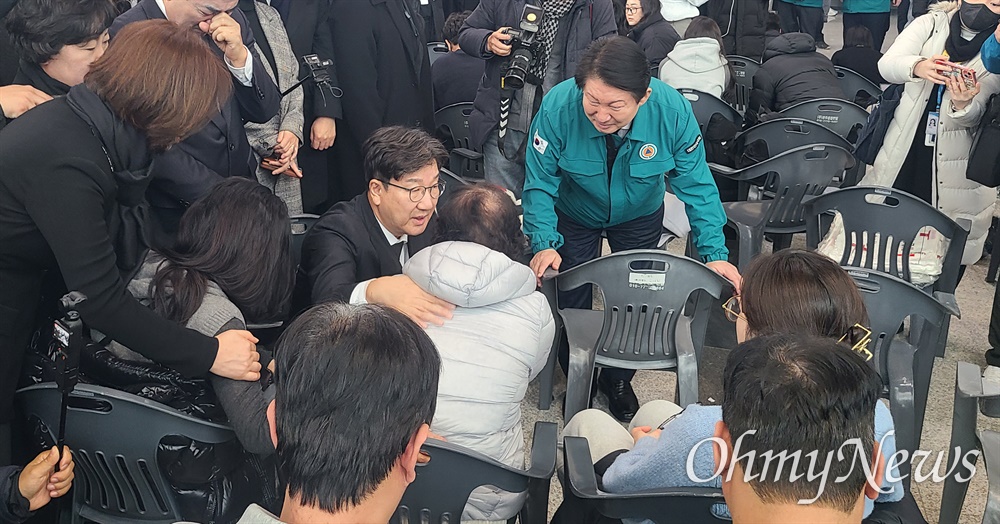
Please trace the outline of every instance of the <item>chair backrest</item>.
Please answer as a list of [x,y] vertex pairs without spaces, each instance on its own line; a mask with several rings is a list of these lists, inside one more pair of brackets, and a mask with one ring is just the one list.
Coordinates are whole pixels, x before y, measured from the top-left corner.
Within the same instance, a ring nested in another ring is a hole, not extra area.
[[[843,252],[838,261],[841,265],[862,268],[887,273],[909,282],[911,278],[910,260],[914,242],[923,227],[932,227],[949,240],[942,266],[942,271],[935,288],[952,294],[957,284],[958,274],[968,232],[957,223],[922,200],[902,191],[876,186],[856,186],[832,192],[812,200],[807,204],[807,246],[816,248],[829,229],[833,219],[833,212],[840,212],[845,232]],[[895,256],[901,249],[902,257]]]
[[794,118],[782,118],[763,122],[744,131],[736,137],[737,151],[756,141],[761,140],[767,144],[768,158],[796,148],[809,145],[828,144],[839,146],[849,151],[852,149],[851,144],[841,136],[824,126],[809,120]]
[[845,67],[839,66],[835,66],[838,80],[843,91],[850,101],[856,101],[859,93],[864,93],[869,100],[877,100],[883,90],[877,85],[859,73]]
[[293,259],[297,268],[301,258],[302,245],[306,234],[313,225],[319,220],[320,216],[313,214],[297,214],[290,217],[291,224],[292,244],[292,249]]
[[[556,439],[557,429],[555,423],[539,422],[535,426],[534,444],[532,451],[532,469],[527,471],[508,466],[480,453],[455,444],[435,439],[428,439],[421,450],[431,458],[428,462],[417,466],[416,480],[407,487],[391,523],[458,524],[471,492],[482,485],[490,485],[512,493],[520,493],[528,490],[530,481],[535,478],[550,478],[555,469]],[[541,468],[536,470],[536,460],[549,462]],[[548,489],[545,493],[546,501],[535,501],[547,506]],[[547,448],[544,453],[536,452],[542,446]]]
[[587,505],[605,517],[617,519],[648,519],[658,524],[685,523],[730,522],[712,513],[712,507],[725,503],[721,490],[709,488],[671,488],[635,493],[607,493],[598,487],[588,442],[585,438],[566,436],[564,440],[564,476],[567,487],[564,491],[564,498]]
[[[667,368],[676,365],[677,343],[691,344],[698,351],[703,343],[711,301],[697,296],[701,291],[718,300],[726,281],[703,264],[688,258],[672,255],[660,250],[630,250],[600,257],[559,274],[556,278],[559,291],[566,291],[590,284],[596,285],[603,299],[604,309],[603,327],[595,344],[595,362],[604,365],[635,368]],[[686,311],[685,306],[694,294],[696,306]]]
[[690,103],[697,120],[702,131],[704,133],[714,114],[720,114],[725,118],[738,126],[742,125],[742,117],[738,111],[724,101],[710,94],[687,88],[678,90]]
[[[128,393],[93,385],[81,384],[71,393],[66,421],[66,445],[72,449],[77,467],[75,490],[80,516],[99,522],[174,522],[182,520],[178,503],[156,458],[159,441],[166,435],[179,435],[205,443],[222,443],[236,438],[232,430],[225,426],[200,420],[158,403]],[[61,395],[55,383],[42,383],[18,390],[17,397],[28,418],[37,418],[53,436],[58,429]]]
[[726,57],[732,70],[735,82],[736,92],[736,97],[735,106],[738,111],[743,112],[747,109],[749,102],[749,95],[752,88],[752,79],[761,66],[761,64],[755,60],[743,56],[735,55],[727,55]]
[[469,102],[463,102],[450,105],[440,109],[435,112],[434,119],[436,128],[443,131],[453,138],[454,147],[475,150],[470,144],[470,136],[468,120],[473,108],[473,103]]
[[786,118],[799,118],[809,120],[826,126],[852,143],[856,141],[861,130],[867,122],[869,114],[865,109],[851,102],[837,99],[816,99],[797,104],[781,111],[780,116]]
[[767,211],[765,229],[779,232],[783,230],[799,231],[806,224],[807,212],[803,204],[810,199],[822,194],[832,184],[834,179],[843,174],[845,170],[852,166],[854,161],[851,153],[842,147],[826,144],[801,146],[754,165],[751,169],[762,174],[773,173],[765,187],[774,189],[774,198]]
[[889,364],[891,349],[899,329],[905,319],[912,317],[918,317],[938,326],[952,313],[946,307],[932,296],[906,281],[884,273],[849,267],[845,269],[854,280],[865,302],[869,317],[869,328],[871,332],[871,341],[867,347],[872,354],[871,362],[879,373],[885,386],[889,386]]
[[438,58],[449,52],[447,45],[443,42],[427,42],[427,47],[430,63],[433,64],[436,60]]

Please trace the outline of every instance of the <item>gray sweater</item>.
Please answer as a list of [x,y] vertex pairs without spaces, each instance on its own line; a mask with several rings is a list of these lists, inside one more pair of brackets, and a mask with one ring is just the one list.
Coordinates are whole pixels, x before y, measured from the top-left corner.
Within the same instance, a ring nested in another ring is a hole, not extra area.
[[[247,451],[257,454],[268,455],[274,452],[266,417],[266,407],[274,397],[274,387],[263,390],[258,382],[238,381],[210,374],[210,383],[240,442]],[[242,313],[229,299],[218,285],[209,280],[206,294],[201,305],[185,326],[208,336],[213,336],[231,329],[245,329],[246,324]],[[163,258],[159,253],[151,252],[140,270],[128,286],[129,292],[145,305],[151,306],[150,285]],[[151,362],[141,355],[114,341],[108,349],[118,357],[126,360]],[[259,349],[263,361],[268,360],[270,355],[264,350]]]

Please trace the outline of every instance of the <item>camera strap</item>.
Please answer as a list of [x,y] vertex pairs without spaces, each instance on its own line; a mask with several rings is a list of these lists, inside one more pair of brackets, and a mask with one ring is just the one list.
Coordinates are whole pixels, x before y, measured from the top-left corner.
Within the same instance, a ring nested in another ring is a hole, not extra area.
[[522,94],[520,114],[515,117],[519,119],[521,129],[525,130],[526,137],[516,148],[512,156],[508,153],[509,149],[505,146],[510,115],[510,109],[516,90],[505,88],[501,89],[500,118],[499,125],[498,148],[501,154],[509,161],[523,164],[525,160],[526,145],[531,138],[526,136],[532,119],[539,109],[541,101],[541,86],[528,82],[521,90]]

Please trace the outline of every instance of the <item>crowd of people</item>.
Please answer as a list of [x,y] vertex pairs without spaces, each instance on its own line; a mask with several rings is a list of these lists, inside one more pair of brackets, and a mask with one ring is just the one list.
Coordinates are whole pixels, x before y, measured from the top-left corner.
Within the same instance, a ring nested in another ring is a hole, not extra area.
[[[826,58],[821,0],[747,0],[537,0],[541,19],[520,0],[17,0],[0,3],[7,48],[19,58],[15,70],[0,75],[0,521],[22,522],[69,491],[74,480],[73,444],[61,450],[14,406],[18,387],[53,379],[52,327],[62,295],[77,290],[87,298],[77,307],[88,330],[80,380],[125,391],[235,430],[233,442],[210,444],[174,435],[162,440],[157,457],[188,520],[253,524],[313,522],[388,522],[427,455],[420,451],[427,439],[447,440],[517,469],[526,465],[521,402],[553,352],[565,372],[569,349],[540,285],[549,272],[570,270],[610,252],[659,248],[673,200],[689,225],[689,254],[730,284],[722,309],[738,340],[725,365],[721,406],[680,406],[661,398],[640,406],[631,382],[635,371],[605,367],[593,379],[609,410],[585,409],[566,421],[563,435],[585,437],[604,490],[615,494],[674,487],[720,488],[726,500],[711,511],[740,524],[753,522],[924,523],[925,519],[888,458],[895,453],[894,423],[877,374],[861,355],[869,316],[856,285],[838,263],[817,252],[789,248],[755,258],[742,275],[732,263],[723,202],[731,198],[709,170],[708,134],[679,88],[733,101],[737,77],[727,56],[741,54],[763,62],[753,78],[743,125],[751,127],[804,100],[854,97],[840,89],[834,64],[846,64],[874,82],[894,84],[898,104],[863,183],[904,190],[970,227],[962,268],[981,258],[998,193],[965,177],[973,139],[992,96],[1000,91],[1000,5],[982,0],[907,6],[906,27],[882,55],[894,0],[844,0],[844,49]],[[745,478],[756,462],[738,449],[802,449],[831,454],[851,438],[861,441],[863,469],[849,459],[833,468],[847,479],[825,490],[814,482]],[[449,137],[435,127],[434,112],[468,103],[469,147],[482,154],[485,181],[466,185],[447,174]],[[484,485],[471,493],[461,521],[498,522],[515,517],[528,495]],[[553,522],[601,522],[593,508],[567,500]],[[594,293],[588,286],[558,293],[559,308],[592,308]],[[1000,312],[995,299],[990,342],[1000,347]],[[289,225],[302,213],[314,213],[300,239]],[[448,50],[432,64],[427,46],[436,41]],[[952,74],[957,65],[976,72],[970,81]],[[1000,348],[987,352],[987,363],[1000,365]],[[691,450],[697,479],[684,468]],[[819,490],[813,504],[796,504]]]

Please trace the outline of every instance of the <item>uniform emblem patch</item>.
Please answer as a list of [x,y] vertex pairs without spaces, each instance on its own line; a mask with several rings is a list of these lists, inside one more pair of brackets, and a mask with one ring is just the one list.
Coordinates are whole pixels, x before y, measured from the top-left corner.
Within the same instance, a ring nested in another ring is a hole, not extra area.
[[546,149],[547,149],[548,143],[545,139],[541,138],[537,131],[536,132],[533,139],[533,146],[539,154],[544,154]]
[[649,160],[653,158],[657,153],[657,149],[655,145],[650,143],[642,145],[639,151],[639,155],[641,159],[645,160]]

